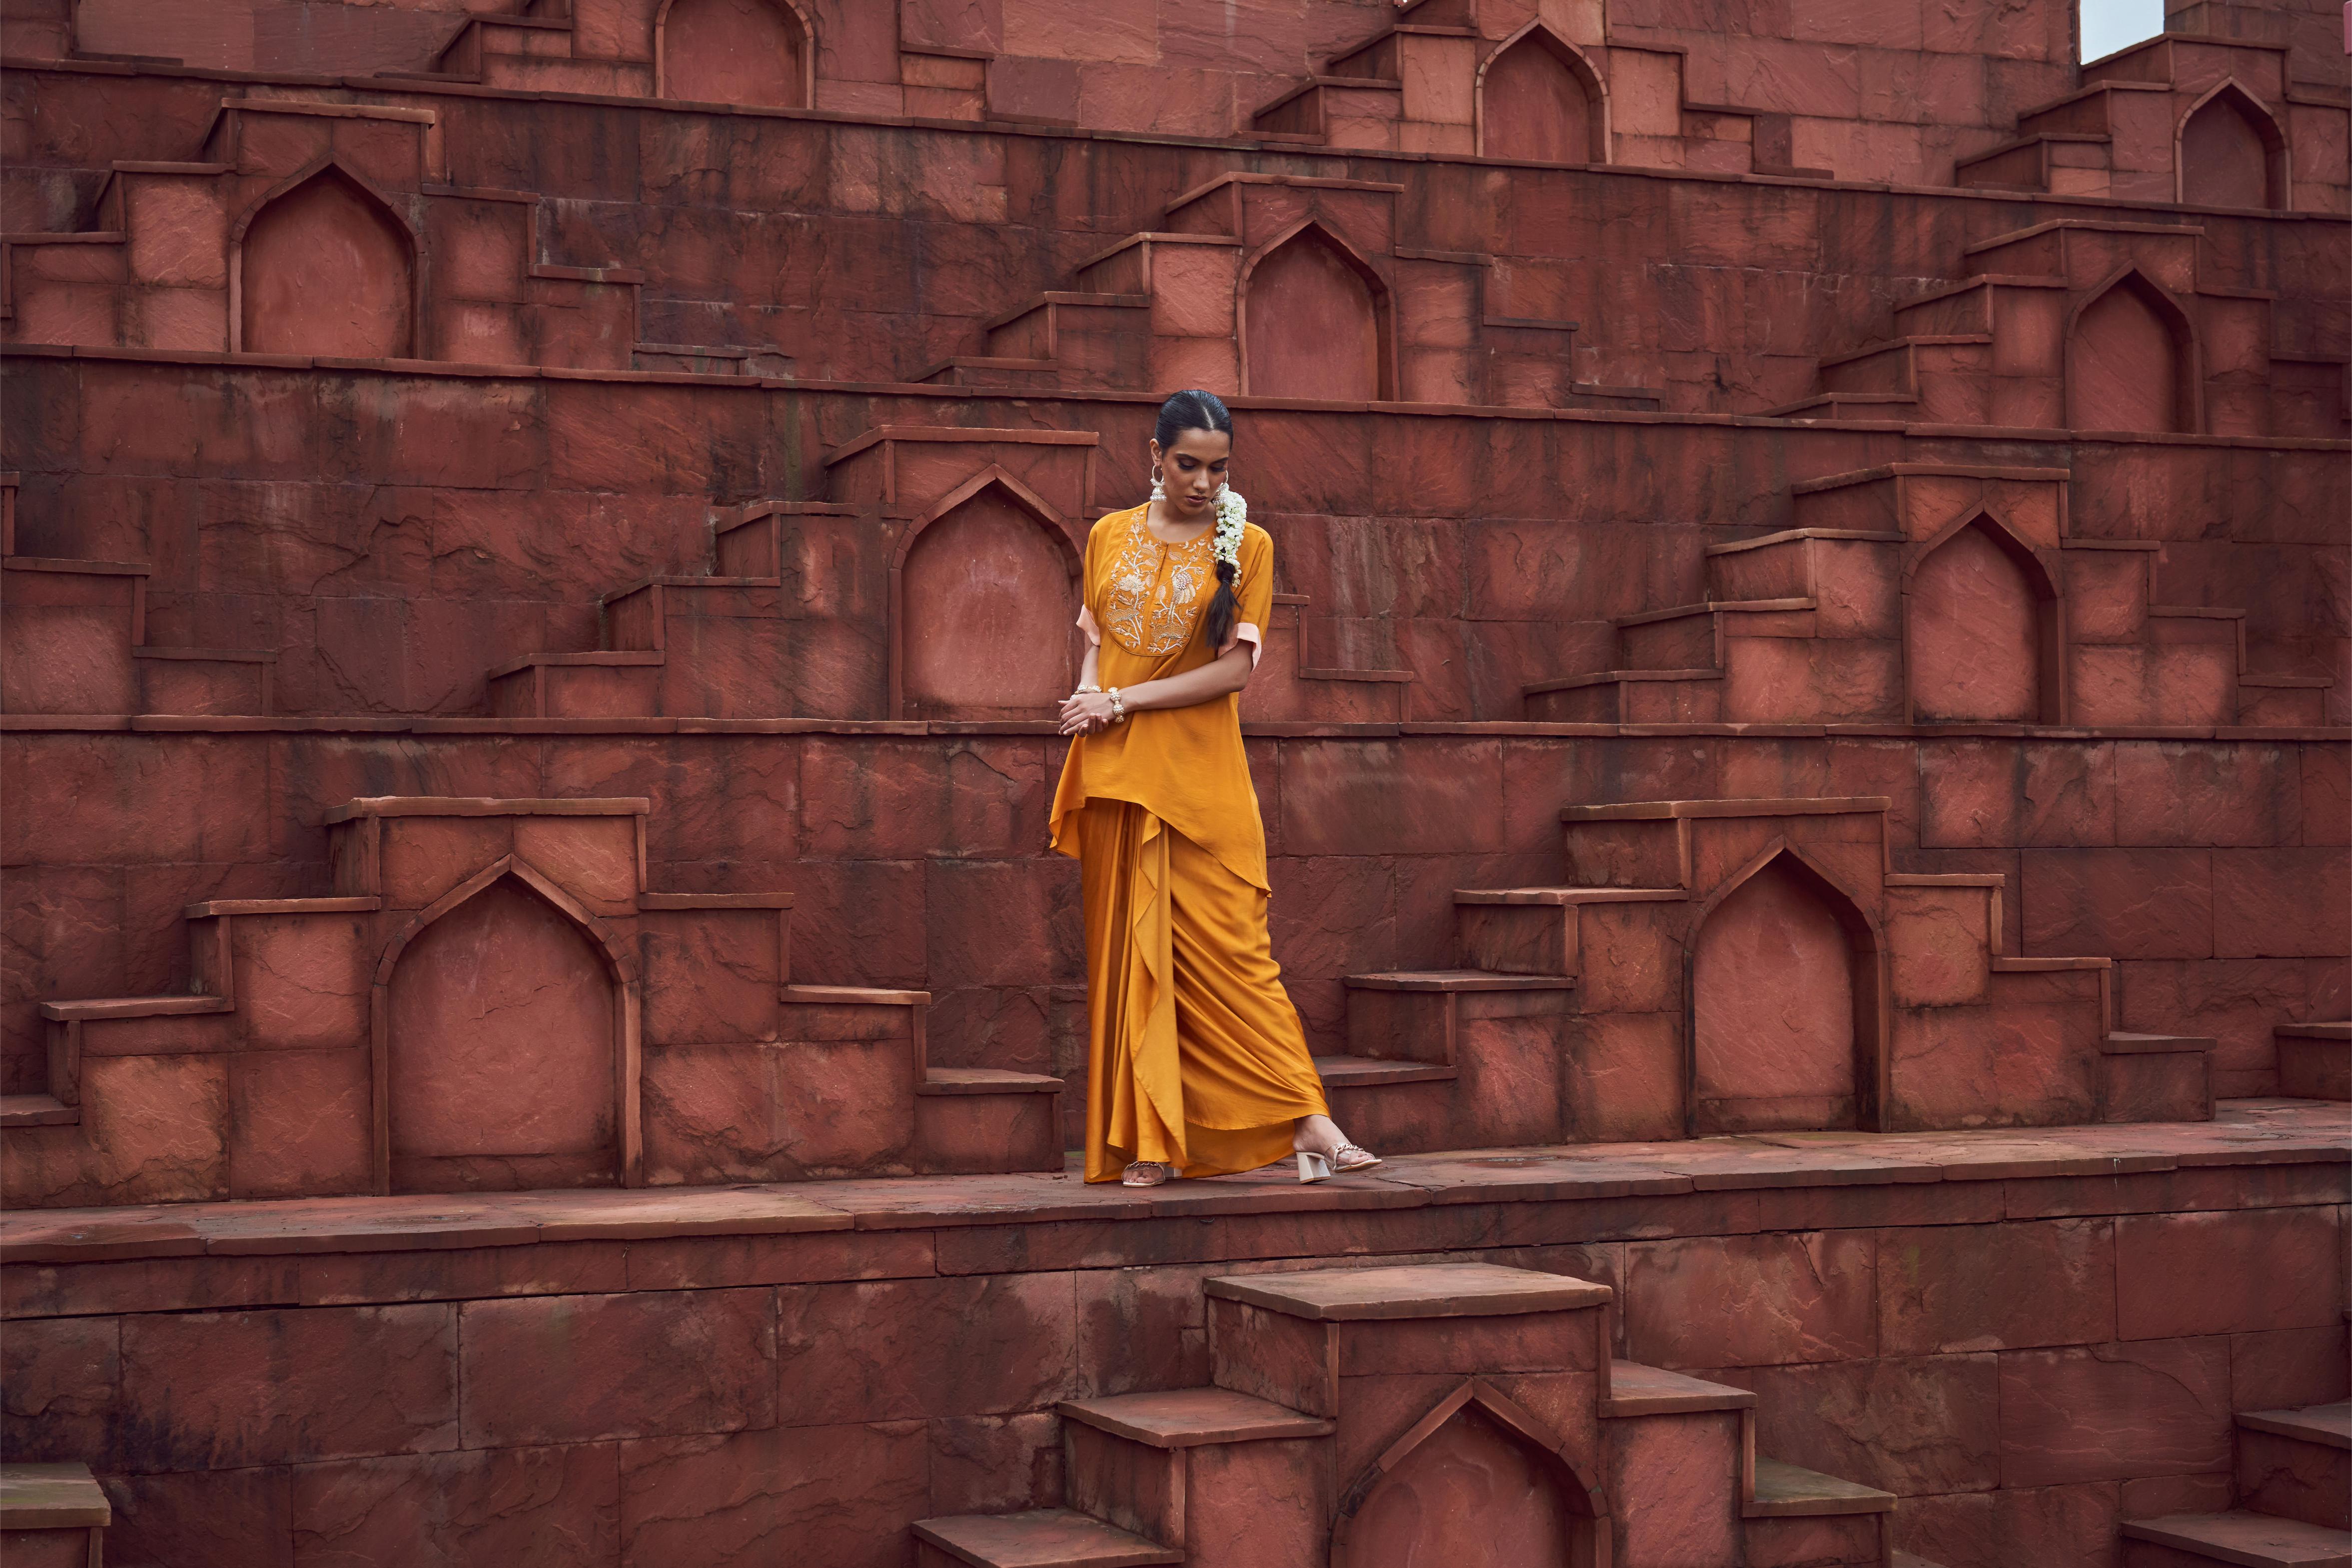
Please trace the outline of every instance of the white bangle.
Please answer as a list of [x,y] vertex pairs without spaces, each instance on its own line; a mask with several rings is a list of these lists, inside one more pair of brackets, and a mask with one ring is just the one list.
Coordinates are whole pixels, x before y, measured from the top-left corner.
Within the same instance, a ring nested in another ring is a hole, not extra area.
[[1114,687],[1108,689],[1108,694],[1110,701],[1112,711],[1111,718],[1113,722],[1123,722],[1127,716],[1126,707],[1120,689]]

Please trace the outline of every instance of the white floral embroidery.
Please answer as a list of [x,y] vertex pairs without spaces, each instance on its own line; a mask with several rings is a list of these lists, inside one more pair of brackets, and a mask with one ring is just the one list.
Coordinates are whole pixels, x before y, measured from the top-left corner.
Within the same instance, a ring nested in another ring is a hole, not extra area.
[[1212,533],[1182,544],[1169,544],[1155,538],[1148,528],[1148,508],[1138,508],[1128,515],[1115,542],[1101,625],[1122,646],[1139,656],[1160,657],[1181,649],[1192,635],[1199,605],[1215,583]]

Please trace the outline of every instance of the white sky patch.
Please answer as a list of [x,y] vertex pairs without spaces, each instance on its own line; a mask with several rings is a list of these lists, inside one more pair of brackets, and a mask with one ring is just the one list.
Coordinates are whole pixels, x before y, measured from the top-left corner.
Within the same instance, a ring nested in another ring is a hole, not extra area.
[[2082,32],[2081,58],[2086,61],[2097,59],[2163,31],[2164,0],[2080,0]]

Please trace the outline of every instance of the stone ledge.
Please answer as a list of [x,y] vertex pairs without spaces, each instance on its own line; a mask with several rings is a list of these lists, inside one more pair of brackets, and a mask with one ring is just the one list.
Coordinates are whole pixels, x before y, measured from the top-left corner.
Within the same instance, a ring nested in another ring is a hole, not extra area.
[[895,1177],[733,1187],[330,1198],[16,1211],[0,1216],[0,1265],[61,1265],[145,1258],[499,1248],[557,1241],[785,1235],[822,1231],[899,1232],[1127,1221],[1593,1202],[1632,1197],[1698,1198],[1727,1194],[1889,1189],[1917,1194],[1939,1185],[2127,1176],[2260,1166],[2352,1166],[2352,1142],[2339,1104],[2313,1100],[2223,1100],[2213,1121],[1883,1134],[1843,1132],[1759,1134],[1676,1142],[1390,1156],[1379,1171],[1304,1187],[1283,1167],[1145,1190],[1085,1183],[1074,1173]]

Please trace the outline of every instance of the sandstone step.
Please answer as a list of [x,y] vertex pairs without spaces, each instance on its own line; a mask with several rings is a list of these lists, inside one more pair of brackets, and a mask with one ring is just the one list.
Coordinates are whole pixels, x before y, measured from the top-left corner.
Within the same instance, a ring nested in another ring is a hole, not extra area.
[[2281,1094],[2295,1098],[2352,1101],[2352,1021],[2322,1021],[2277,1026],[2273,1032],[2278,1056]]
[[1807,1568],[1832,1564],[1876,1568],[1891,1556],[1891,1517],[1896,1501],[1892,1494],[1760,1456],[1754,1459],[1752,1495],[1742,1506],[1746,1568]]
[[26,1093],[0,1096],[0,1129],[76,1124],[79,1120],[79,1110],[47,1093]]
[[912,1526],[924,1568],[950,1563],[971,1564],[974,1568],[1136,1568],[1139,1565],[1181,1563],[1184,1554],[1080,1512],[1066,1509],[1044,1509],[1001,1515],[966,1515],[919,1521]]
[[0,1466],[0,1550],[11,1568],[97,1568],[102,1560],[103,1531],[111,1522],[110,1504],[85,1463],[10,1463]]
[[1893,1511],[1896,1500],[1892,1493],[1822,1474],[1780,1460],[1759,1456],[1756,1461],[1755,1495],[1742,1509],[1748,1518],[1792,1518],[1885,1513]]
[[2053,176],[2060,166],[2104,167],[2113,138],[2101,132],[2033,132],[1955,162],[1955,184],[1964,188],[2051,191]]
[[1293,1271],[1210,1279],[1204,1288],[1211,1300],[1243,1303],[1286,1316],[1318,1321],[1346,1322],[1440,1318],[1470,1318],[1575,1310],[1605,1304],[1614,1296],[1610,1288],[1570,1276],[1479,1263],[1448,1263]]
[[1333,1423],[1247,1394],[1213,1385],[1061,1402],[1055,1408],[1065,1418],[1148,1447],[1166,1449],[1267,1439],[1322,1436],[1334,1430]]
[[1723,670],[1715,667],[1680,669],[1612,669],[1529,683],[1521,689],[1527,719],[1538,721],[1621,724],[1662,723],[1712,723],[1721,719]]
[[[1574,988],[1574,976],[1550,973],[1522,973],[1475,969],[1454,969],[1414,972],[1389,972],[1346,976],[1345,983],[1349,989],[1438,994],[1530,990],[1561,990]],[[1530,892],[1546,893],[1555,889],[1526,889]],[[1457,902],[1466,896],[1457,892]],[[1575,893],[1587,889],[1565,889]]]
[[1752,1391],[1708,1383],[1684,1373],[1623,1360],[1612,1360],[1609,1392],[1601,1415],[1609,1418],[1695,1412],[1754,1409],[1758,1398]]
[[1305,1497],[1328,1457],[1323,1442],[1337,1430],[1337,1424],[1239,1391],[1212,1386],[1066,1402],[1056,1407],[1063,1417],[1066,1500],[1076,1508],[1148,1539],[1187,1550],[1244,1538],[1265,1539],[1280,1527],[1260,1516],[1267,1497]]
[[2101,1037],[2096,1082],[2099,1120],[2110,1122],[2199,1121],[2211,1120],[2213,1100],[2210,1084],[2210,1059],[2219,1041],[2209,1037],[2111,1031]]
[[[1364,1146],[1404,1152],[1559,1142],[1565,1134],[1559,1094],[1541,1088],[1556,1079],[1570,1022],[1575,978],[1564,973],[1520,973],[1497,967],[1347,975],[1349,1057],[1328,1060],[1325,1080],[1336,1096],[1342,1122]],[[1537,931],[1472,955],[1527,968],[1561,962],[1557,910],[1536,910],[1554,917],[1551,934]],[[1405,1093],[1361,1093],[1407,1084],[1432,1086]]]
[[997,1068],[929,1067],[917,1090],[919,1096],[974,1096],[1011,1094],[1060,1093],[1066,1083],[1058,1077]]
[[1829,419],[1906,419],[1916,406],[1916,398],[1908,393],[1832,393],[1816,395],[1795,402],[1767,408],[1761,412],[1769,417]]
[[2237,1496],[2253,1510],[2339,1531],[2352,1530],[2352,1404],[2338,1402],[2297,1409],[2279,1409],[2238,1413]]
[[1629,1563],[1748,1561],[1740,1538],[1748,1532],[1739,1512],[1751,1485],[1755,1394],[1668,1370],[1614,1359],[1600,1408],[1603,1482],[1614,1504],[1617,1558]]
[[2293,1520],[2241,1510],[2222,1513],[2178,1515],[2122,1522],[2124,1568],[2192,1568],[2204,1563],[2226,1563],[2241,1568],[2352,1568],[2352,1533]]
[[1395,1085],[1453,1081],[1459,1076],[1454,1067],[1440,1063],[1385,1059],[1346,1055],[1318,1055],[1311,1059],[1327,1088],[1337,1089],[1377,1088]]

